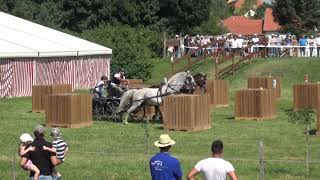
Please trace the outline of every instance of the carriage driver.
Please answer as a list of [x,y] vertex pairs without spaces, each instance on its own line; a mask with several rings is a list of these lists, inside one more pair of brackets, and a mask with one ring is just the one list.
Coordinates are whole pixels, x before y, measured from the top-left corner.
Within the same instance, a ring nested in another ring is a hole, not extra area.
[[119,70],[118,72],[114,74],[111,85],[113,85],[114,88],[118,90],[117,91],[121,94],[122,94],[126,91],[128,90],[127,86],[129,82],[125,78],[125,73],[124,69]]

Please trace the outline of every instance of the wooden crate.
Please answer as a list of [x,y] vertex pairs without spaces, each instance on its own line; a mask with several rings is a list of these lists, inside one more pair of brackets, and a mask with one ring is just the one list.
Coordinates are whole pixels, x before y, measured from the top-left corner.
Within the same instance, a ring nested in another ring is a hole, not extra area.
[[315,112],[320,105],[320,84],[318,83],[305,83],[303,84],[298,84],[293,86],[293,98],[294,110],[296,110],[306,108],[311,108],[315,110]]
[[[206,94],[210,95],[209,96],[210,101],[210,105],[216,107],[227,107],[229,104],[229,81],[225,80],[207,80],[206,85]],[[197,95],[201,94],[201,92],[200,88],[197,87],[194,94],[198,94]]]
[[128,79],[129,83],[128,88],[131,89],[140,89],[145,87],[144,82],[143,84],[143,79]]
[[261,88],[261,87],[265,89],[273,89],[275,94],[277,98],[281,97],[281,83],[280,78],[272,77],[249,77],[248,80],[248,88],[257,89]]
[[211,129],[211,122],[209,110],[209,105],[210,103],[208,95],[171,95],[173,96],[168,96],[164,98],[163,108],[164,122],[164,129],[176,130],[191,131],[195,131],[207,129]]
[[276,118],[276,98],[274,94],[271,89],[243,89],[245,90],[240,90],[236,91],[235,110],[235,119],[257,119],[255,120],[271,119]]
[[92,97],[88,94],[54,94],[52,95],[48,95],[48,101],[46,105],[46,126],[57,127],[79,128],[80,127],[91,126],[93,122],[92,119]]
[[71,84],[60,84],[58,85],[34,85],[32,88],[32,111],[35,112],[43,112],[45,109],[45,104],[47,100],[47,95],[65,93],[70,93],[72,92],[72,88]]

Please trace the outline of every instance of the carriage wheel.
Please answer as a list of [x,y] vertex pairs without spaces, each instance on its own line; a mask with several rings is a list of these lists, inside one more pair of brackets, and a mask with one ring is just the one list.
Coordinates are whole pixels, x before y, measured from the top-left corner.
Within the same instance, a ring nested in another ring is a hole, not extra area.
[[109,101],[111,102],[107,102],[106,111],[107,116],[112,120],[116,122],[120,120],[121,120],[121,116],[118,114],[114,114],[114,113],[119,106],[120,105],[118,101]]

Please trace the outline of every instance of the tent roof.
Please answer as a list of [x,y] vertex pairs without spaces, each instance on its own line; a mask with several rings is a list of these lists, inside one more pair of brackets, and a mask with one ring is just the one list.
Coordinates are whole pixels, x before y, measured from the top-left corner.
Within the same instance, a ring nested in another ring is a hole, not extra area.
[[87,41],[47,27],[10,15],[2,12],[0,12],[0,58],[7,57],[43,57],[74,56],[97,55],[101,55],[112,54],[112,49]]

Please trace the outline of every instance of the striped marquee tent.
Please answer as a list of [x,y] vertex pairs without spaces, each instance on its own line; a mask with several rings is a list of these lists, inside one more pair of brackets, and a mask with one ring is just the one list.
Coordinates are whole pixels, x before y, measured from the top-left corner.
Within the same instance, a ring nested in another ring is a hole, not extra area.
[[37,85],[58,84],[65,83],[72,84],[73,89],[78,88],[85,88],[94,87],[97,81],[100,79],[101,75],[105,75],[109,76],[110,72],[110,62],[112,54],[112,50],[106,47],[51,29],[2,12],[0,12],[0,97],[12,97],[31,96],[32,92],[32,85]]

